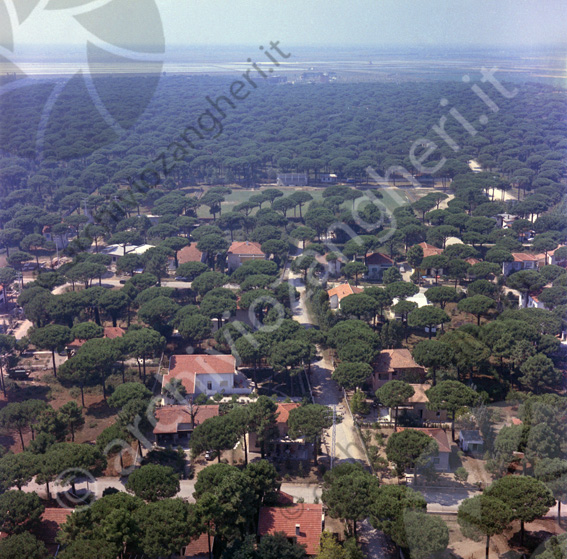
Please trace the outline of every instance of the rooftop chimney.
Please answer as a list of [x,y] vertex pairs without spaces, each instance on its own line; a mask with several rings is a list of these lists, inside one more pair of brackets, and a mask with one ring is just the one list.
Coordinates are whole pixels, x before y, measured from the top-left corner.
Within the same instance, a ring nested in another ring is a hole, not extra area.
[[300,534],[300,524],[296,524],[295,528],[295,532],[298,537]]

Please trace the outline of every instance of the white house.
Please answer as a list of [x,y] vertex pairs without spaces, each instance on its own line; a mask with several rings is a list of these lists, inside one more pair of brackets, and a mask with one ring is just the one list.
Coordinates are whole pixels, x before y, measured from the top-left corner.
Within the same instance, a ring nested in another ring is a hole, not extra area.
[[162,386],[164,387],[174,379],[179,379],[189,395],[203,394],[210,396],[218,393],[231,394],[249,394],[251,390],[249,381],[243,374],[237,371],[235,358],[231,355],[223,355],[194,354],[190,355],[174,355],[170,357],[168,372],[163,375]]
[[326,291],[329,297],[329,301],[331,309],[336,309],[340,308],[340,304],[341,300],[350,295],[354,294],[358,294],[363,292],[363,288],[352,286],[348,283],[344,283],[336,286]]
[[261,249],[260,242],[243,241],[241,242],[233,242],[230,247],[227,253],[227,264],[230,273],[235,270],[247,261],[254,260],[262,260],[266,258],[265,254]]
[[323,174],[319,174],[319,180],[321,183],[330,184],[336,184],[338,180],[338,178],[336,174],[332,173],[321,173]]
[[521,252],[523,253],[512,253],[514,260],[511,262],[504,262],[502,265],[502,273],[505,275],[510,275],[510,274],[521,270],[536,269],[537,267],[538,258],[537,255]]
[[392,267],[394,264],[393,260],[388,256],[378,252],[370,254],[366,258],[366,264],[368,268],[368,271],[366,276],[368,279],[381,280],[383,275],[384,271]]

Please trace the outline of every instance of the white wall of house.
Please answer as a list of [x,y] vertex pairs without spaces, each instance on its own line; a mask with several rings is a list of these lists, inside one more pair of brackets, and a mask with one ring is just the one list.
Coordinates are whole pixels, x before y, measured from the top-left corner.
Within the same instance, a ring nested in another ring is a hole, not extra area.
[[195,394],[200,394],[213,395],[217,393],[236,394],[247,394],[251,391],[249,387],[235,387],[235,381],[239,378],[237,374],[231,373],[211,373],[209,374],[199,374],[195,376]]

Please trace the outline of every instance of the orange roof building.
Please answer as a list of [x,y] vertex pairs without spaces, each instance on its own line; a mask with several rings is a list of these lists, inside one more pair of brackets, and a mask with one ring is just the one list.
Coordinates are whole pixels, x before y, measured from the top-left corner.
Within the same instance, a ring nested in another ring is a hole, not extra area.
[[71,509],[58,508],[52,507],[46,507],[42,514],[40,523],[35,532],[36,536],[45,543],[49,551],[55,556],[59,549],[59,544],[56,540],[57,534],[61,527],[67,520],[72,511]]
[[176,442],[183,437],[189,437],[196,426],[204,422],[205,420],[219,415],[219,409],[218,405],[196,405],[192,408],[188,405],[167,405],[156,409],[154,414],[157,422],[152,431],[156,436],[158,444]]
[[423,250],[424,258],[430,256],[443,254],[443,249],[437,247],[426,242],[422,242],[418,244]]
[[[303,441],[294,441],[288,437],[288,421],[290,412],[294,409],[299,407],[300,403],[292,402],[287,403],[281,402],[277,404],[276,416],[277,426],[279,433],[279,440],[272,441],[272,445],[276,447],[282,443],[291,451],[293,449],[294,454],[300,447],[303,451],[307,447]],[[250,451],[260,451],[260,446],[257,441],[257,437],[255,432],[250,432],[248,436]]]
[[[183,553],[183,559],[209,559],[209,541],[209,537],[207,533],[203,533],[197,538],[193,540],[184,548]],[[212,535],[210,538],[211,539],[210,544],[212,550],[214,542],[214,538]]]
[[[424,433],[436,441],[439,449],[438,455],[432,458],[431,462],[434,468],[439,471],[449,471],[450,467],[449,458],[451,454],[451,444],[445,430],[440,428],[411,428],[411,430],[420,431]],[[409,429],[401,427],[397,431],[403,431]]]
[[[112,339],[120,338],[124,336],[127,331],[120,327],[104,327],[103,338]],[[66,346],[67,351],[77,351],[87,340],[77,338],[71,342]]]
[[401,349],[393,349],[383,350],[376,359],[374,365],[374,371],[372,377],[373,390],[376,390],[390,380],[404,380],[411,383],[423,382],[426,372],[424,368],[416,363],[408,349],[403,348]]
[[194,354],[192,355],[174,355],[170,358],[168,371],[163,377],[162,381],[164,387],[175,378],[180,380],[189,395],[205,394],[211,396],[218,393],[235,394],[249,394],[251,390],[247,379],[237,371],[235,358],[231,355],[222,355]]
[[324,516],[321,504],[307,504],[302,503],[287,507],[261,507],[258,524],[258,533],[260,537],[270,534],[271,535],[282,532],[290,539],[305,547],[308,556],[318,555],[320,539],[324,524]]
[[512,255],[514,259],[512,262],[503,262],[503,274],[508,275],[517,271],[529,269],[536,269],[539,260],[537,255],[529,253],[523,252],[513,252]]
[[340,304],[341,300],[350,295],[354,294],[363,293],[363,288],[352,286],[348,283],[342,283],[332,288],[327,291],[329,298],[331,309],[335,309],[340,308]]
[[178,253],[178,263],[182,264],[190,262],[203,262],[205,258],[204,253],[197,249],[196,245],[192,244],[181,249]]
[[240,241],[242,242],[234,241],[230,246],[227,253],[227,263],[229,271],[233,271],[246,262],[251,260],[264,259],[267,257],[261,249],[261,243],[249,241]]

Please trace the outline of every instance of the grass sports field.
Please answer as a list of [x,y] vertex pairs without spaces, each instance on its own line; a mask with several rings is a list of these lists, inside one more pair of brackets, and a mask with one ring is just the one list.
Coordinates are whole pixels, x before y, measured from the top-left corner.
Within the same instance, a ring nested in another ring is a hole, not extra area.
[[[268,188],[277,188],[282,191],[286,196],[298,190],[302,190],[308,192],[312,195],[314,200],[321,200],[324,188],[320,187],[275,187],[262,187],[255,189],[233,188],[232,193],[226,197],[225,202],[222,203],[222,212],[224,213],[232,211],[234,207],[240,203],[245,201],[251,196],[259,193]],[[391,213],[398,206],[413,202],[428,193],[431,190],[423,188],[410,188],[382,187],[378,189],[382,195],[381,201]],[[208,218],[212,217],[207,206],[202,206],[198,208],[198,216],[204,218]],[[352,207],[350,202],[345,202],[344,207],[348,208]],[[288,214],[288,216],[293,216],[293,209]],[[304,213],[308,205],[307,203],[303,209]],[[255,209],[252,214],[256,213]]]

